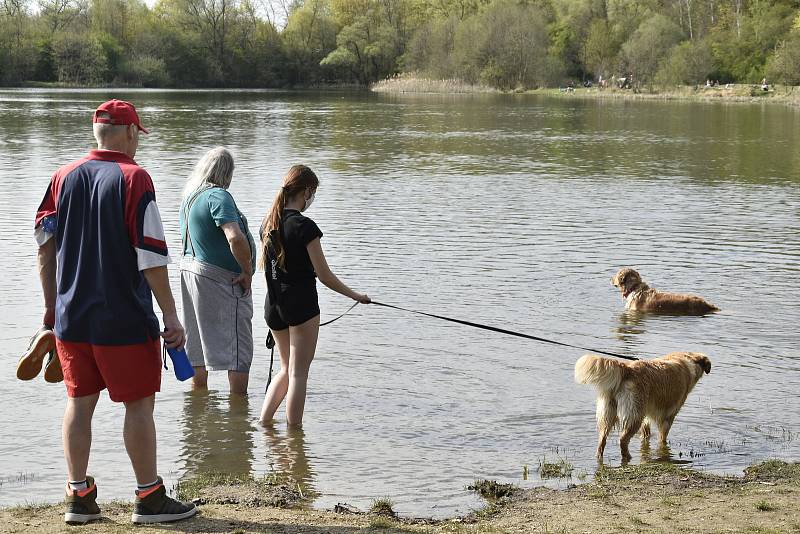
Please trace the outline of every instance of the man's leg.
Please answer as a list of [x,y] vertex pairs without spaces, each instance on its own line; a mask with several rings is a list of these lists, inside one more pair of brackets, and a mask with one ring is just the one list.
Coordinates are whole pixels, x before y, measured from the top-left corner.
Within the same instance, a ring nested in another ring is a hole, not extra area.
[[68,397],[64,417],[62,429],[63,444],[69,479],[71,481],[82,481],[86,479],[86,475],[92,439],[92,430],[91,426],[93,414],[99,397],[99,393],[80,397]]
[[149,484],[158,479],[156,464],[156,433],[153,417],[155,394],[145,398],[125,403],[126,411],[124,425],[124,442],[135,473],[137,483],[141,485]]

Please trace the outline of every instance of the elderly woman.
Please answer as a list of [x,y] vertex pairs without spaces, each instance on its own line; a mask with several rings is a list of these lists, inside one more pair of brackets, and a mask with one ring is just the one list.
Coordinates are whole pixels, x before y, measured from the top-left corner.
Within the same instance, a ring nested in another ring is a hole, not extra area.
[[181,283],[187,355],[195,369],[193,384],[194,389],[203,389],[207,387],[208,370],[227,370],[231,393],[246,394],[249,372],[253,356],[252,319],[253,312],[251,281],[255,266],[255,245],[246,219],[238,209],[232,196],[227,190],[231,183],[234,167],[233,157],[228,150],[220,147],[211,150],[198,162],[185,187],[180,214],[180,223],[183,245],[183,259],[181,263]]

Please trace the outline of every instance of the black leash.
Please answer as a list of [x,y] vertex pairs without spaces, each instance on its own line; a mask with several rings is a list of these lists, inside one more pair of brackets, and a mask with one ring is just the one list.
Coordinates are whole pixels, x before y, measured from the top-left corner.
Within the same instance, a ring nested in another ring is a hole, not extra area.
[[[640,360],[638,358],[593,348],[583,347],[522,333],[496,327],[438,315],[404,308],[398,306],[372,301],[371,304],[447,321],[463,325],[499,333],[541,342],[561,346],[578,349],[633,361]],[[271,350],[269,374],[267,385],[265,391],[269,386],[271,382],[273,365],[274,365],[274,351],[275,341],[270,330],[266,340],[266,347]],[[340,319],[348,313],[360,303],[356,301],[352,306],[339,316],[329,321],[320,324],[320,326],[326,326]]]
[[[273,366],[274,364],[274,353],[275,341],[271,330],[269,330],[266,340],[266,346],[270,351],[270,362],[268,380],[265,390],[265,394],[271,382]],[[320,327],[328,325],[342,318],[357,306],[360,302],[356,301],[353,305],[344,312],[335,318],[320,324]]]
[[333,319],[320,324],[320,327],[328,325],[342,318],[358,305],[359,303],[357,300],[353,305],[344,312],[337,317]]
[[388,304],[372,301],[373,305],[381,306],[447,321],[459,324],[491,331],[541,342],[593,352],[628,360],[638,360],[638,358],[634,357],[591,348],[582,347],[531,335],[481,324],[418,311],[404,308]]

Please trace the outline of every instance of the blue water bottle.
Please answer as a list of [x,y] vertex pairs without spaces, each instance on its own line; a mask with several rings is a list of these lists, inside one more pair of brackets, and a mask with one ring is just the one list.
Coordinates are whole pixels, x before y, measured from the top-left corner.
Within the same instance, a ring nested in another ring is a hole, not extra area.
[[172,360],[173,364],[173,368],[176,378],[180,381],[184,381],[194,376],[195,374],[193,367],[184,348],[166,348],[167,352]]

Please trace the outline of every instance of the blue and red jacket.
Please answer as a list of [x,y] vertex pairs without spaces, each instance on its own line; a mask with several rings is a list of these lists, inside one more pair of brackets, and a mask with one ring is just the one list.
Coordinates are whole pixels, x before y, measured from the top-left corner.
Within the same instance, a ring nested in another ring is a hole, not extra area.
[[86,157],[60,168],[53,176],[36,215],[35,234],[40,246],[53,236],[56,240],[57,260],[56,336],[64,341],[116,346],[142,343],[158,338],[159,324],[153,310],[151,291],[141,271],[148,268],[166,265],[169,261],[162,223],[155,199],[155,191],[149,174],[124,153],[105,150],[92,150]]

